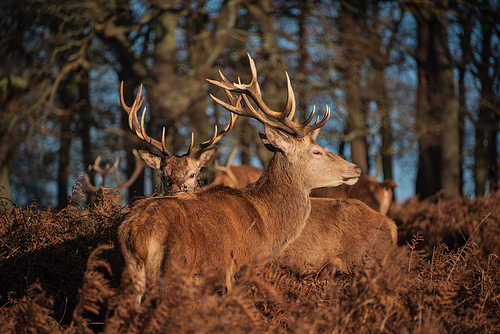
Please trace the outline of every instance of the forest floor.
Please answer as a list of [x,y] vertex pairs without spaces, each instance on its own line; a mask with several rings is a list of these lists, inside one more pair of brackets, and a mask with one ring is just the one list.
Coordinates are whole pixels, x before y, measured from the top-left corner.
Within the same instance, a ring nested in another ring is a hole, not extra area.
[[34,203],[0,217],[0,333],[9,333],[234,333],[500,333],[500,198],[496,196],[476,199],[458,198],[444,203],[438,197],[423,202],[413,198],[392,208],[388,215],[398,224],[398,246],[386,264],[348,274],[335,274],[325,279],[313,275],[301,277],[275,263],[243,268],[237,275],[231,292],[210,294],[187,288],[191,282],[179,274],[165,298],[158,305],[147,299],[136,313],[132,301],[120,288],[120,261],[115,247],[116,230],[126,208],[114,204],[106,193],[100,192],[92,206],[81,208],[83,193],[77,182],[68,207],[58,212]]

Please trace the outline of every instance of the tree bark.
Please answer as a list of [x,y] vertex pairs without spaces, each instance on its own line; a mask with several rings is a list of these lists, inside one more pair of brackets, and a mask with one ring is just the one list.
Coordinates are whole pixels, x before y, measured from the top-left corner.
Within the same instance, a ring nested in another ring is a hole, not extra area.
[[437,8],[428,8],[415,3],[411,7],[418,24],[418,48],[416,52],[416,58],[418,67],[417,108],[416,118],[417,124],[417,131],[425,131],[425,135],[419,139],[419,161],[417,175],[416,193],[423,199],[442,191],[443,198],[447,200],[460,194],[459,187],[460,166],[457,99],[455,93],[451,59],[448,44],[446,16],[447,0],[439,1]]
[[59,117],[60,130],[59,135],[59,145],[58,156],[59,164],[57,177],[58,193],[58,201],[57,205],[60,210],[69,204],[68,182],[70,169],[70,149],[73,138],[73,133],[71,129],[72,115],[73,108],[75,107],[76,87],[76,83],[70,78],[67,82],[62,82],[58,90],[60,94],[63,108]]

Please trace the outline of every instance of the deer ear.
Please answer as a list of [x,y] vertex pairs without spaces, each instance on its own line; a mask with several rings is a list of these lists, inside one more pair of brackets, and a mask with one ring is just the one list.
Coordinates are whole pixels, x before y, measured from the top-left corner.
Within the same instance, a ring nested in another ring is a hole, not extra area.
[[275,147],[271,145],[271,144],[267,138],[266,134],[264,132],[260,131],[259,132],[259,137],[260,137],[262,142],[266,148],[267,149],[272,152],[274,152],[278,151]]
[[204,150],[200,153],[199,152],[198,164],[202,167],[204,167],[208,165],[214,158],[217,152],[218,148],[219,147],[215,146],[214,147]]
[[278,130],[272,127],[265,124],[265,139],[262,139],[263,142],[269,150],[273,151],[280,150],[284,152],[290,147],[292,143],[290,137],[282,133]]
[[156,169],[160,169],[161,163],[163,159],[162,157],[153,153],[148,151],[140,150],[139,153],[140,154],[142,158],[150,168]]

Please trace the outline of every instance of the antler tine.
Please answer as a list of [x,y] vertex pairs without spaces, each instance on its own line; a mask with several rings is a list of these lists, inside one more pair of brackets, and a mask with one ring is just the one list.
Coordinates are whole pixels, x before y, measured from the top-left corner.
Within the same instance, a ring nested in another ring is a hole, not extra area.
[[235,156],[237,151],[237,147],[234,147],[227,161],[225,166],[220,166],[218,160],[214,160],[214,166],[216,170],[222,171],[226,173],[233,183],[234,188],[235,187],[239,187],[238,182],[231,168],[232,160],[233,160]]
[[[85,187],[87,192],[91,194],[95,194],[98,190],[99,188],[93,185],[90,179],[89,173],[92,171],[93,167],[93,165],[88,165],[88,171],[84,176],[84,187]],[[100,159],[100,156],[97,157]]]
[[235,146],[230,155],[226,164],[227,167],[230,167],[235,156],[237,151],[237,146]]
[[[320,130],[320,128],[318,128],[311,131],[310,135],[312,138],[312,139],[316,141],[317,138],[319,134]],[[320,121],[319,120],[319,115],[318,117],[316,122]],[[314,112],[314,107],[313,110]]]
[[225,125],[219,133],[217,125],[215,125],[214,135],[210,140],[203,142],[199,144],[194,147],[190,147],[190,150],[188,151],[188,155],[194,155],[200,151],[204,150],[216,144],[223,138],[229,134],[233,127],[238,115],[231,113],[229,119]]
[[320,128],[325,125],[330,117],[331,113],[330,108],[327,104],[326,107],[325,115],[321,121],[319,121],[319,116],[315,123],[311,125],[308,125],[312,119],[314,115],[315,109],[315,105],[313,108],[313,112],[312,112],[310,117],[306,121],[301,124],[303,131],[307,134],[312,132],[315,130]]
[[134,102],[132,107],[127,106],[124,100],[123,95],[123,81],[121,82],[120,97],[120,101],[123,108],[129,115],[129,126],[135,133],[137,137],[145,141],[162,152],[169,157],[174,155],[170,152],[169,152],[165,145],[165,128],[163,128],[162,139],[161,144],[159,141],[152,138],[147,135],[145,130],[144,123],[146,111],[146,108],[144,108],[141,119],[141,123],[140,124],[137,117],[137,113],[141,106],[144,100],[144,97],[141,98],[143,85],[141,84],[136,95]]
[[[205,149],[219,142],[223,138],[231,131],[238,116],[238,115],[234,113],[230,113],[230,118],[220,132],[218,134],[218,128],[215,124],[214,136],[209,140],[199,144],[193,148],[194,133],[192,133],[191,143],[187,155],[193,155],[200,151]],[[239,97],[237,98],[233,97],[231,93],[228,89],[224,88],[225,95],[232,106],[237,106],[242,98]],[[228,84],[229,82],[219,70],[223,83]]]
[[[315,109],[305,122],[301,123],[293,121],[296,110],[296,103],[295,96],[288,73],[285,72],[287,83],[287,100],[285,108],[282,112],[277,112],[269,108],[263,101],[258,81],[257,70],[254,60],[248,55],[252,76],[251,82],[247,84],[236,83],[232,84],[225,79],[221,73],[224,82],[218,82],[211,80],[207,80],[211,83],[233,92],[242,93],[243,107],[240,105],[230,105],[216,98],[212,94],[211,96],[217,103],[229,110],[240,115],[252,117],[258,120],[262,123],[267,124],[293,135],[300,137],[308,135],[311,131],[324,125],[329,118],[330,113],[328,108],[325,116],[322,121],[318,122],[313,125],[307,125],[313,120]],[[247,95],[253,99],[262,113],[258,112],[251,105],[247,97]],[[278,120],[279,122],[270,121],[269,117]]]
[[[227,103],[210,94],[211,98],[218,104],[235,114],[242,116],[251,117],[256,119],[262,123],[267,124],[291,134],[293,134],[293,131],[285,125],[281,123],[272,121],[269,119],[262,113],[253,108],[247,96],[243,94],[238,96],[237,98],[232,97],[231,91],[237,92],[241,89],[236,88],[235,84],[230,83],[224,76],[220,70],[219,73],[223,81],[221,82],[209,79],[207,81],[219,87],[223,88],[227,98],[230,103]],[[240,103],[242,99],[243,103]]]

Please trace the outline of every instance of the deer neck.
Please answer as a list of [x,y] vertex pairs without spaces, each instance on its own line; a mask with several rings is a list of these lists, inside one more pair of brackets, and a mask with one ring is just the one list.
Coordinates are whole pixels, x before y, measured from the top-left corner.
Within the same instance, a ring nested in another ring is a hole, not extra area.
[[256,182],[254,187],[250,187],[251,195],[257,203],[261,216],[272,239],[272,252],[276,254],[282,251],[285,247],[296,239],[302,231],[310,214],[311,207],[309,196],[310,189],[308,189],[301,175],[290,161],[281,152],[277,152],[264,172],[259,180]]

